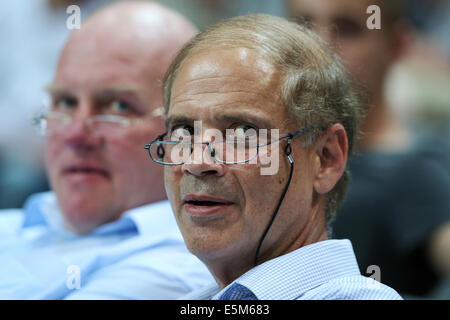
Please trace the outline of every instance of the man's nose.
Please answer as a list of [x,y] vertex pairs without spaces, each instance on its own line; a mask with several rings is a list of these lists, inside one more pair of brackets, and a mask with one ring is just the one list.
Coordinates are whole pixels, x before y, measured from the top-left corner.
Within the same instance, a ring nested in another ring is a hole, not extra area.
[[223,176],[228,169],[226,165],[216,162],[210,152],[208,148],[204,143],[200,145],[196,145],[189,159],[183,164],[181,169],[183,173],[187,173],[196,176],[205,176],[210,175]]
[[92,126],[89,121],[91,115],[86,114],[84,115],[75,115],[70,124],[68,124],[65,130],[64,135],[64,141],[67,146],[74,149],[86,151],[96,149],[102,146],[104,142],[104,138],[100,136],[94,131]]

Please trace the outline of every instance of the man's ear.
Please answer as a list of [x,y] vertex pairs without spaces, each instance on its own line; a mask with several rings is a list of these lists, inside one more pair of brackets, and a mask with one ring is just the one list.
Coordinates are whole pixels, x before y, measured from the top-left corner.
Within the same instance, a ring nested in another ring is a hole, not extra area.
[[315,155],[316,159],[315,163],[314,190],[319,194],[323,194],[327,193],[332,189],[342,176],[346,166],[348,153],[348,141],[345,129],[341,124],[338,123],[333,125],[325,131],[315,144]]

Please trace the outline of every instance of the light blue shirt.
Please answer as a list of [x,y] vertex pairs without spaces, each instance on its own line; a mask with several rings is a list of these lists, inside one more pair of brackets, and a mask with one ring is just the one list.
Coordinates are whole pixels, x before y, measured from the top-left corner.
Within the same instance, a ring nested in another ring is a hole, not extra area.
[[33,195],[26,204],[23,210],[7,210],[0,213],[0,299],[174,299],[206,284],[213,280],[206,267],[186,249],[168,201],[159,202],[127,211],[116,221],[102,225],[89,234],[81,236],[72,234],[64,228],[63,220],[55,196],[52,192]]
[[305,246],[287,254],[268,261],[248,271],[222,290],[220,290],[217,284],[211,284],[180,298],[188,300],[219,299],[224,295],[234,297],[240,294],[229,294],[232,288],[244,289],[244,296],[250,295],[259,300],[352,300],[358,299],[367,300],[377,299],[390,300],[402,299],[397,292],[389,287],[372,279],[361,275],[357,263],[350,240],[326,240]]

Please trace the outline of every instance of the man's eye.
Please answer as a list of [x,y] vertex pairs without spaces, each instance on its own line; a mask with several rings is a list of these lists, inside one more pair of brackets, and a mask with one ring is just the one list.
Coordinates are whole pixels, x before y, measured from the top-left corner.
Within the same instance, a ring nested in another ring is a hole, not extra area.
[[111,112],[119,114],[128,113],[132,112],[132,106],[128,103],[122,100],[116,99],[111,102],[110,107]]
[[57,110],[60,111],[69,111],[76,108],[77,104],[78,103],[76,98],[70,97],[62,97],[55,99],[52,103],[52,108]]
[[336,31],[338,36],[344,38],[353,38],[358,36],[362,33],[362,29],[360,25],[356,22],[350,19],[344,18],[340,18],[342,19],[337,19],[335,23],[335,29]]
[[248,139],[255,138],[257,135],[257,131],[255,127],[248,125],[239,125],[235,127],[234,132],[235,137],[239,139]]

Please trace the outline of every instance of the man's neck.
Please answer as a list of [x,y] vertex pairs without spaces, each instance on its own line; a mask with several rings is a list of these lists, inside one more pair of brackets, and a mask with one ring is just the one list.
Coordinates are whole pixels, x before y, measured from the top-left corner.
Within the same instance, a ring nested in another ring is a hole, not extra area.
[[[271,248],[266,248],[262,250],[258,260],[258,265],[270,260],[289,253],[307,245],[328,239],[326,230],[323,211],[324,205],[318,204],[311,209],[311,214],[308,221],[303,228],[301,234],[289,242],[283,241],[285,246],[281,246],[277,243],[273,244]],[[250,270],[254,268],[254,256],[255,252],[248,248],[247,252],[238,252],[233,256],[224,254],[222,259],[213,259],[209,261],[203,261],[208,267],[210,271],[214,276],[221,290],[235,280]]]

